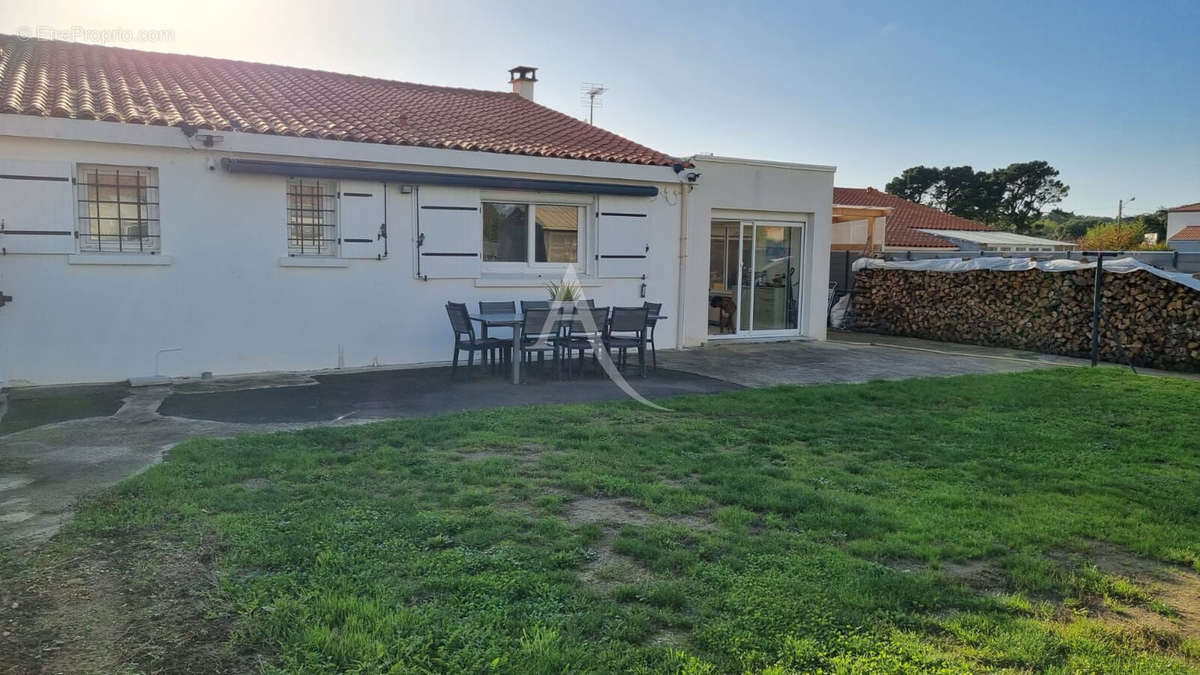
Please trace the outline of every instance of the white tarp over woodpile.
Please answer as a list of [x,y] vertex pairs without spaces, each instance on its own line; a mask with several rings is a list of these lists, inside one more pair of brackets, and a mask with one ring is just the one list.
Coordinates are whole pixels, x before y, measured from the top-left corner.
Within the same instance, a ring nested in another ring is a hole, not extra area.
[[[1028,271],[1036,269],[1045,272],[1068,272],[1095,269],[1096,263],[1071,260],[1053,260],[1039,261],[1027,258],[979,257],[970,259],[936,259],[905,261],[888,261],[871,258],[860,258],[853,263],[853,270],[878,269],[957,273],[976,271]],[[1132,257],[1104,260],[1103,268],[1106,273],[1124,274],[1139,271],[1145,271],[1156,276],[1187,286],[1200,292],[1200,279],[1188,274],[1168,272],[1140,261]]]

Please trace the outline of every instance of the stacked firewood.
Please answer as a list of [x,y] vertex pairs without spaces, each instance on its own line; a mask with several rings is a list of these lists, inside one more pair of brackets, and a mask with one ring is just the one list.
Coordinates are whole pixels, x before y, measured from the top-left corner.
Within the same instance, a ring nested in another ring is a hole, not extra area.
[[[1004,347],[1073,356],[1090,356],[1094,279],[1093,270],[1053,273],[1037,271],[976,271],[956,273],[874,269],[856,271],[851,324],[857,330],[954,342]],[[1142,271],[1123,274],[1108,273],[1103,276],[1100,354],[1103,360],[1167,369],[1200,371],[1200,291]]]

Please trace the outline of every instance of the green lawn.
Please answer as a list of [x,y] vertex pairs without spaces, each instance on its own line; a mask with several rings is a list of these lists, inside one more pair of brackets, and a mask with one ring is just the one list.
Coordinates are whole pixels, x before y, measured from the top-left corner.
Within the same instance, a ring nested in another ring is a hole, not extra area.
[[[149,648],[122,656],[144,670],[178,668],[200,644],[272,672],[739,672],[1022,671],[1195,672],[1200,666],[1200,604],[1188,604],[1200,571],[1200,383],[1078,368],[1009,375],[759,390],[672,400],[666,413],[623,403],[496,410],[305,432],[190,441],[171,450],[167,461],[85,504],[41,562],[110,554],[117,541],[145,548],[134,572],[120,574],[128,603],[161,617],[137,622]],[[199,557],[212,579],[182,607],[139,599],[180,584],[180,557]],[[201,612],[184,635],[170,633],[170,611]],[[1162,587],[1138,575],[1158,568]]]

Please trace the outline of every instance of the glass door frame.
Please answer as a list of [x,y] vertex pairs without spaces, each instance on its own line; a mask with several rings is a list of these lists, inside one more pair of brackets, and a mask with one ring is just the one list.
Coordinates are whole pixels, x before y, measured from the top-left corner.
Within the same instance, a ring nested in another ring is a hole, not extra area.
[[[737,304],[733,333],[728,334],[708,335],[709,339],[796,337],[801,335],[804,328],[809,291],[805,282],[805,238],[807,234],[807,222],[803,220],[788,221],[778,220],[739,220],[738,255],[738,271],[736,300]],[[790,227],[796,229],[796,241],[799,247],[798,254],[797,274],[799,281],[799,292],[797,300],[796,328],[757,330],[753,328],[753,311],[754,299],[753,284],[755,269],[750,269],[750,278],[749,307],[743,302],[744,276],[747,271],[745,256],[747,231],[749,234],[750,250],[752,257],[757,245],[757,232],[759,226]],[[743,311],[748,310],[749,317],[745,329],[742,328]]]

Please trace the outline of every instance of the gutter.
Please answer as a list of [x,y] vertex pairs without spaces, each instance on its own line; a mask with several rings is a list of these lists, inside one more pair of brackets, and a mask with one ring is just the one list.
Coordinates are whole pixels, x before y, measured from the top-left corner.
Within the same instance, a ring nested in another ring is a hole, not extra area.
[[660,191],[657,186],[634,185],[600,182],[550,180],[464,174],[355,167],[342,165],[299,163],[233,158],[221,158],[222,168],[231,173],[264,174],[286,176],[374,181],[416,185],[433,185],[538,191],[543,192],[582,193],[639,197],[656,197]]

